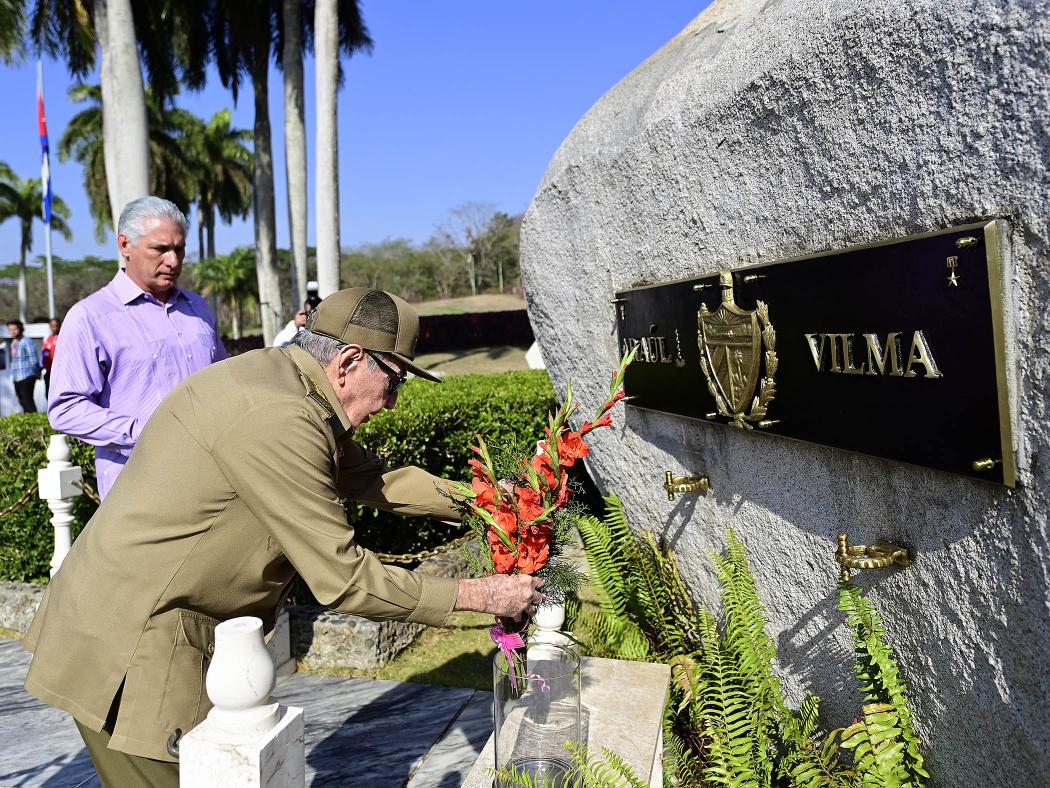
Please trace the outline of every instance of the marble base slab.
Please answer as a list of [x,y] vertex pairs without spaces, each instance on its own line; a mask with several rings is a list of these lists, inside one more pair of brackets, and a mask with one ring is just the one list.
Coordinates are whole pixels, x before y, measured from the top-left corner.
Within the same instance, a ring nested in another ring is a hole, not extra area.
[[[414,788],[450,788],[461,784],[492,731],[490,693],[464,689],[298,673],[285,680],[272,694],[275,701],[304,708],[307,786],[410,786]],[[101,788],[73,721],[67,714],[40,703],[22,689],[30,658],[18,641],[0,640],[0,785],[4,788]]]
[[[583,737],[590,752],[599,754],[602,748],[607,748],[622,757],[640,779],[653,786],[662,786],[662,719],[669,692],[670,674],[669,665],[583,657],[581,661],[582,674],[581,695]],[[492,783],[491,769],[495,766],[493,740],[490,736],[481,754],[462,784],[464,788],[490,788]]]

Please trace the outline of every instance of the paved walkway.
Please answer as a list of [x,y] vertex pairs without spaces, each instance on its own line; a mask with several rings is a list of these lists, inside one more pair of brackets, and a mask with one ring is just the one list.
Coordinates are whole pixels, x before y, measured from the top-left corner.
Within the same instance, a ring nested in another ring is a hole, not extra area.
[[[294,674],[273,693],[276,701],[305,708],[307,786],[446,788],[460,786],[492,731],[491,694],[473,690],[385,681],[339,678],[314,674]],[[50,788],[101,788],[71,717],[40,703],[21,688],[30,658],[17,641],[0,640],[0,787],[39,786]]]

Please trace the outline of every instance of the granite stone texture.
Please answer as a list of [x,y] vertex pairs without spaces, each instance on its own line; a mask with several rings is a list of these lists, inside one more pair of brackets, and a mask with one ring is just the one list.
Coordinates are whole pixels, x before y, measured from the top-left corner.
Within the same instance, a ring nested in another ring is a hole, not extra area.
[[[287,619],[283,615],[278,621],[277,630],[268,645],[282,676],[294,671],[294,660],[299,660],[309,670],[343,667],[364,669],[382,666],[410,644],[423,629],[423,625],[389,621],[377,622],[348,614],[337,613],[321,607],[301,606],[287,606]],[[46,586],[39,584],[0,582],[0,627],[22,633],[27,631]],[[465,577],[469,567],[456,549],[427,559],[416,570],[433,576]],[[288,625],[288,636],[281,628]]]
[[[769,613],[786,691],[797,703],[807,688],[824,697],[823,718],[832,727],[848,724],[859,712],[848,633],[836,608],[836,532],[844,530],[856,545],[882,538],[908,546],[916,560],[910,568],[863,572],[855,576],[883,616],[909,688],[916,722],[936,785],[1050,785],[1050,672],[1044,668],[1050,645],[1050,417],[1050,267],[1046,264],[1050,231],[1050,5],[1044,0],[718,0],[612,89],[582,118],[554,156],[524,219],[521,267],[533,325],[556,390],[564,392],[568,378],[586,409],[603,398],[618,355],[612,297],[615,290],[915,234],[998,217],[1005,225],[1007,352],[1020,481],[1016,490],[917,467],[627,407],[612,429],[594,433],[588,466],[603,492],[617,491],[634,526],[656,529],[670,543],[696,596],[714,607],[719,596],[708,553],[722,548],[728,526],[747,544],[758,587]],[[660,487],[664,471],[709,475],[713,492],[668,500]]]
[[0,628],[21,632],[27,631],[47,585],[9,582],[0,582]]
[[[292,655],[308,670],[342,667],[365,669],[382,666],[408,646],[423,629],[424,625],[390,621],[373,621],[352,615],[334,612],[325,608],[306,606],[289,606]],[[426,559],[420,564],[416,571],[434,576],[451,577],[465,577],[468,569],[467,562],[455,550]]]

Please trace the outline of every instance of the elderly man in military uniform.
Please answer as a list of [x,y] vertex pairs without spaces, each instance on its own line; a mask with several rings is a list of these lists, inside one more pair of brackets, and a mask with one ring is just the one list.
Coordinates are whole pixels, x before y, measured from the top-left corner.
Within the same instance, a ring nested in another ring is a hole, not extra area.
[[49,587],[24,642],[34,655],[25,684],[30,694],[73,715],[105,786],[177,786],[177,739],[200,722],[210,709],[203,684],[218,622],[238,616],[259,616],[270,631],[293,576],[299,572],[318,600],[332,609],[369,617],[443,626],[452,610],[473,610],[516,619],[535,610],[543,581],[524,575],[459,580],[423,575],[384,564],[356,544],[340,500],[344,496],[388,511],[455,521],[459,516],[445,496],[445,482],[417,467],[391,468],[351,438],[354,429],[385,408],[393,408],[408,372],[433,381],[437,379],[413,363],[419,318],[407,303],[383,291],[355,288],[337,292],[321,302],[292,346],[255,351],[212,365],[181,382],[153,413],[121,477],[76,542]]

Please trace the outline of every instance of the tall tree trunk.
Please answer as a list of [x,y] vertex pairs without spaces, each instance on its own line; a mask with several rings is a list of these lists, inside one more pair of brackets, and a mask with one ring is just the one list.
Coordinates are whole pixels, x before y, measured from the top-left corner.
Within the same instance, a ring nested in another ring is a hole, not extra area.
[[94,0],[94,20],[100,47],[100,79],[102,102],[104,157],[111,210],[115,229],[122,208],[133,199],[149,194],[150,172],[150,155],[145,96],[130,0]]
[[283,0],[283,18],[285,34],[282,61],[284,75],[285,143],[286,171],[290,240],[292,260],[292,291],[293,305],[303,305],[307,296],[307,174],[304,97],[304,76],[302,54],[300,0]]
[[271,137],[271,130],[268,113],[268,47],[265,41],[256,46],[252,71],[255,110],[254,127],[255,149],[253,159],[253,202],[257,276],[259,290],[260,314],[264,344],[269,346],[278,329],[283,312],[276,261],[275,205]]
[[207,247],[208,255],[211,259],[216,257],[215,238],[214,239],[215,225],[215,209],[213,205],[208,205],[205,215],[205,220],[207,232]]
[[324,297],[338,290],[340,285],[339,183],[338,176],[338,143],[337,139],[338,117],[338,67],[339,63],[338,16],[336,0],[317,0],[315,8],[315,52],[317,108],[316,180],[317,248],[317,269],[319,296]]
[[26,257],[29,246],[29,240],[31,237],[31,222],[23,222],[22,233],[22,237],[20,247],[20,254],[19,271],[17,288],[19,307],[19,319],[24,323],[28,323],[28,297],[27,280]]
[[239,298],[235,295],[233,299],[233,306],[231,322],[232,322],[231,331],[233,339],[241,339],[241,333],[240,327],[241,317],[241,303]]
[[199,255],[197,259],[201,260],[205,259],[204,228],[204,224],[203,211],[199,199],[196,206]]

